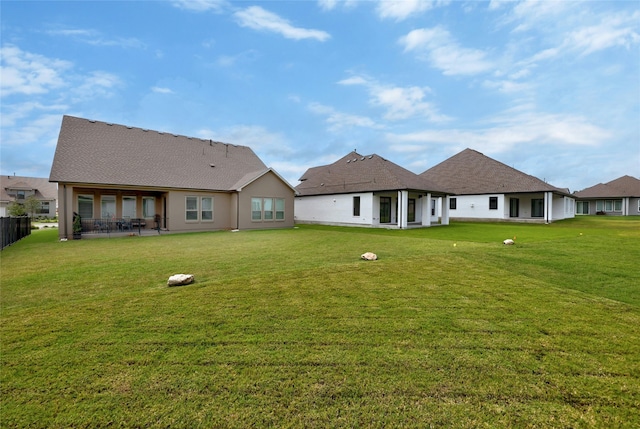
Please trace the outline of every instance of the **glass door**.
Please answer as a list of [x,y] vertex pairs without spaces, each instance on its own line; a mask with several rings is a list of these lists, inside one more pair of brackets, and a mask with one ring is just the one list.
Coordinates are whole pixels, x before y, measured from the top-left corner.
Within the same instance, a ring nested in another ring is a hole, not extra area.
[[380,223],[390,223],[391,221],[391,197],[380,197]]
[[519,217],[519,199],[517,198],[510,198],[510,217],[515,218]]

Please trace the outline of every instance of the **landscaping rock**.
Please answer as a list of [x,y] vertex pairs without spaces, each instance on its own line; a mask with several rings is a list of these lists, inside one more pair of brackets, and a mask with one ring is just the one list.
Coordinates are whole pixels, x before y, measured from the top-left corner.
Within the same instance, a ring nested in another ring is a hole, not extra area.
[[186,285],[190,284],[194,282],[194,275],[190,274],[177,274],[170,276],[167,283],[168,286],[177,286]]
[[361,255],[361,259],[366,260],[371,260],[369,261],[377,260],[377,256],[375,253],[369,252],[367,252]]
[[510,239],[507,239],[503,241],[503,244],[507,245],[511,245],[515,244],[514,240]]

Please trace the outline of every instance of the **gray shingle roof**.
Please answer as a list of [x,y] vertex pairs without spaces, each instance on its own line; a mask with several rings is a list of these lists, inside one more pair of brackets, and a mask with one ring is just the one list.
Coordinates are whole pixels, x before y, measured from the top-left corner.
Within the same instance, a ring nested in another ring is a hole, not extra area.
[[420,174],[420,176],[442,186],[446,186],[456,194],[463,195],[500,193],[525,193],[549,191],[569,195],[568,189],[557,188],[533,176],[524,173],[472,149],[466,149]]
[[580,199],[597,198],[626,197],[640,197],[640,180],[634,177],[627,175],[621,177],[606,183],[601,183],[577,192],[573,195]]
[[36,190],[35,195],[36,198],[42,200],[53,200],[57,199],[57,188],[56,184],[52,183],[51,184],[47,178],[40,178],[21,176],[0,176],[0,201],[13,201],[15,198],[15,193],[7,190],[23,190],[27,191]]
[[268,169],[249,147],[229,144],[200,139],[68,116],[64,115],[49,180],[53,182],[64,182],[170,188],[233,191],[235,185],[253,174],[259,176]]
[[300,179],[303,182],[296,186],[296,190],[300,196],[336,194],[341,193],[364,192],[396,190],[409,190],[428,191],[439,194],[447,193],[444,187],[438,186],[399,166],[377,155],[371,155],[363,156],[354,151],[332,164],[309,168]]

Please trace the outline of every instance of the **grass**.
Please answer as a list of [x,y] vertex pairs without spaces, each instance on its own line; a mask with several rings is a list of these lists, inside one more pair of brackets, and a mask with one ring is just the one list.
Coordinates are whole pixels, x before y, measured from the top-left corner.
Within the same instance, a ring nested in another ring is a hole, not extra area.
[[[406,231],[310,226],[278,231],[223,232],[57,242],[57,230],[42,230],[1,252],[0,423],[3,427],[534,427],[638,427],[640,423],[640,219],[583,217],[550,225],[453,223],[449,226]],[[196,284],[167,289],[166,278],[178,272],[195,274]],[[381,258],[374,263],[358,260],[364,251],[373,251]],[[516,236],[516,246],[502,246],[502,239]]]

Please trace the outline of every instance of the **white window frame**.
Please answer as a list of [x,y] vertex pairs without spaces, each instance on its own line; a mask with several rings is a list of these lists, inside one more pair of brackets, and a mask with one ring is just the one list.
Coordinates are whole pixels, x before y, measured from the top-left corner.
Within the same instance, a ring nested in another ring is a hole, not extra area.
[[[199,222],[199,197],[195,196],[185,196],[185,222]],[[189,202],[195,202],[195,208],[189,208]],[[195,213],[195,218],[190,218],[189,216],[190,212],[191,214]]]
[[[281,222],[285,220],[285,198],[269,197],[251,197],[251,222],[270,222],[277,221]],[[268,209],[270,205],[271,209]]]
[[[105,219],[115,218],[117,209],[116,202],[116,195],[101,195],[100,200],[100,218]],[[113,204],[113,212],[105,211],[105,205],[109,210],[111,204]]]
[[[275,198],[275,220],[278,221],[284,221],[285,219],[285,202],[286,202],[284,198]],[[280,204],[281,206],[281,210],[279,209]]]
[[[137,197],[134,195],[124,195],[126,196],[122,196],[122,217],[125,218],[136,218],[137,216]],[[125,201],[133,201],[133,213],[128,213],[127,210],[127,204],[125,204]]]
[[[214,220],[214,198],[210,196],[208,197],[200,197],[200,220],[203,222],[213,222]],[[205,210],[205,201],[210,201],[210,210]],[[210,218],[205,219],[205,213],[209,213],[210,211]]]
[[[155,214],[155,197],[149,196],[143,196],[142,199],[142,210],[143,210],[142,214],[144,218],[154,218]],[[148,210],[150,207],[151,211]]]
[[[92,195],[80,194],[82,195],[78,195],[77,200],[77,212],[81,218],[85,218],[90,219],[94,217],[94,196]],[[81,213],[80,204],[80,200],[81,198],[91,202],[91,212],[90,216],[83,216],[83,213]]]

